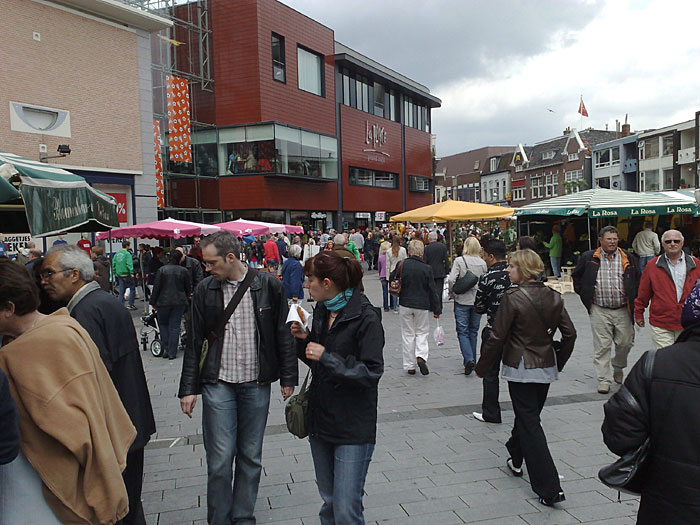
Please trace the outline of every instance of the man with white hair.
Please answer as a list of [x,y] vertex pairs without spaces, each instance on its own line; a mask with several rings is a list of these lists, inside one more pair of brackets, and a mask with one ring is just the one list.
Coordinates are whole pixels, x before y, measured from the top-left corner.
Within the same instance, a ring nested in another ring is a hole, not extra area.
[[431,231],[428,235],[428,244],[425,246],[423,260],[432,268],[436,289],[440,295],[443,289],[445,276],[450,273],[450,266],[448,252],[446,245],[442,242],[438,242],[438,236],[436,231]]
[[653,348],[662,348],[674,344],[681,331],[681,313],[684,302],[700,276],[700,260],[683,252],[684,238],[679,230],[668,230],[662,235],[663,254],[648,262],[643,272],[637,296],[634,305],[634,316],[636,324],[641,327],[645,326],[644,311],[650,303],[649,318]]
[[345,235],[339,233],[338,235],[337,233],[333,239],[334,245],[332,250],[338,253],[344,257],[349,257],[355,259],[355,254],[346,248],[347,239],[346,239]]
[[149,393],[139,350],[139,344],[131,316],[111,294],[102,290],[99,284],[93,280],[94,270],[93,261],[80,247],[71,245],[57,245],[48,252],[43,264],[41,274],[41,285],[51,299],[65,303],[70,313],[89,334],[99,351],[102,360],[112,380],[124,407],[137,431],[137,437],[130,447],[123,476],[129,499],[129,513],[120,523],[127,524],[146,524],[141,502],[141,493],[143,473],[144,448],[156,430]]

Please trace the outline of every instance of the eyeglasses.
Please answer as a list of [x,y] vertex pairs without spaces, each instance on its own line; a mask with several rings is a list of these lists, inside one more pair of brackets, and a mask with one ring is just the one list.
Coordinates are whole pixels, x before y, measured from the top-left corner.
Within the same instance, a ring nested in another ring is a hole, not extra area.
[[663,241],[665,242],[663,243],[668,244],[674,243],[676,244],[680,244],[682,241],[679,239],[668,239]]
[[72,269],[63,269],[65,270],[60,270],[56,271],[52,270],[45,270],[40,272],[39,275],[41,279],[49,280],[54,274],[61,273],[71,272],[74,270]]

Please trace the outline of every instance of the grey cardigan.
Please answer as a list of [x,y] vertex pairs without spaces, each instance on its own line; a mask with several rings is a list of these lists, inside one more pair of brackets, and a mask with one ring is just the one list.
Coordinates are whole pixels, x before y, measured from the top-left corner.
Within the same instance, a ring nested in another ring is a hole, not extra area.
[[453,286],[458,279],[466,274],[467,268],[478,277],[484,274],[487,270],[485,262],[479,257],[467,255],[463,255],[454,260],[448,279],[448,284],[450,292],[457,304],[466,305],[474,305],[478,284],[463,294],[455,295],[452,291]]

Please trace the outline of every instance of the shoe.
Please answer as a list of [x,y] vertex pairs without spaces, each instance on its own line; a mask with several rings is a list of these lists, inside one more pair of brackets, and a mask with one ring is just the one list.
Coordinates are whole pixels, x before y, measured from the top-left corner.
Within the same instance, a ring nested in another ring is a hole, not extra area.
[[539,502],[543,505],[550,507],[554,507],[554,504],[559,503],[566,500],[564,492],[560,491],[557,495],[551,498],[547,498],[541,497],[539,498]]
[[415,369],[411,369],[407,370],[407,372],[409,375],[415,375],[416,371]]
[[472,412],[472,416],[477,420],[482,422],[496,424],[501,424],[501,423],[500,419],[499,421],[491,420],[484,418],[483,414],[478,412]]
[[384,308],[383,310],[384,312],[388,312],[391,310],[388,308]]
[[165,358],[168,358],[169,357],[167,353],[168,352],[164,353],[159,357]]
[[622,384],[624,376],[623,374],[623,370],[621,369],[614,369],[613,373],[613,377],[614,381],[618,384]]
[[610,390],[610,386],[608,383],[600,382],[598,385],[597,392],[601,394],[608,394]]
[[137,307],[134,305],[130,305],[126,307],[128,310],[137,310]]
[[512,458],[508,458],[506,464],[513,476],[517,477],[521,477],[523,476],[523,472],[522,467],[515,467],[513,463]]
[[398,315],[399,313],[399,311],[398,310],[394,310],[393,313]]
[[467,362],[467,363],[464,371],[465,375],[470,375],[473,371],[475,367],[475,364],[473,360],[471,360]]
[[168,356],[169,361],[170,360],[172,360],[176,359],[176,356]]
[[417,363],[422,375],[427,375],[429,374],[429,370],[426,362],[423,358],[419,357],[417,359]]

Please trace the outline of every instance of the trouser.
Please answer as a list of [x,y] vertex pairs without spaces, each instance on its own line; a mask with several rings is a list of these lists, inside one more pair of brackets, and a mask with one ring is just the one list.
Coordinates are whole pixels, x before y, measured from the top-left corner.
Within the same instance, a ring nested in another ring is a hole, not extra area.
[[191,305],[191,301],[186,306],[183,315],[185,326],[184,342],[183,343],[185,349],[191,349],[192,339],[192,320],[191,311],[192,313]]
[[[254,511],[262,469],[262,448],[270,401],[270,385],[260,385],[254,381],[236,384],[220,381],[215,384],[202,384],[203,409],[202,414],[203,435],[207,462],[207,491],[208,523],[212,525],[249,524],[255,524]],[[232,468],[235,458],[235,476]]]
[[476,311],[474,305],[463,305],[455,301],[454,304],[454,311],[457,334],[461,352],[463,357],[463,366],[467,367],[467,363],[471,361],[475,362],[477,350],[478,332],[481,316]]
[[134,278],[131,276],[125,275],[127,276],[117,276],[117,280],[119,288],[119,299],[122,305],[124,302],[124,296],[127,288],[129,288],[130,292],[128,300],[128,305],[133,306],[135,300],[136,292]]
[[652,347],[656,349],[664,348],[674,344],[681,332],[681,331],[666,329],[654,326],[650,324]]
[[654,255],[644,255],[639,257],[640,272],[643,272],[645,267],[647,263],[655,257],[657,257]]
[[386,278],[381,278],[380,281],[382,287],[383,307],[384,310],[387,311],[389,310],[389,299],[388,286],[388,282]]
[[[494,365],[486,374],[483,378],[483,388],[482,415],[484,419],[490,422],[502,422],[499,400],[499,376],[501,360],[501,352],[499,352],[498,359],[494,361]],[[490,337],[490,329],[486,326],[482,331],[482,352]]]
[[548,447],[545,435],[541,425],[540,414],[545,403],[550,384],[534,383],[522,383],[509,381],[509,390],[515,415],[515,421],[511,436],[506,445],[515,467],[520,467],[525,460],[532,489],[540,497],[551,498],[557,495],[561,490],[558,473]]
[[391,309],[398,313],[399,310],[399,297],[392,295],[391,294],[390,299]]
[[374,252],[372,251],[366,251],[364,255],[365,256],[365,260],[368,266],[368,271],[372,269],[374,261]]
[[157,316],[162,347],[167,353],[168,357],[175,357],[177,353],[180,331],[180,325],[183,314],[187,306],[175,305],[177,306],[167,306],[157,307]]
[[[610,367],[612,363],[613,369],[624,369],[627,365],[627,358],[634,341],[634,329],[631,317],[625,307],[614,309],[604,308],[592,303],[590,313],[590,318],[593,337],[594,361],[594,366],[599,383],[612,384],[612,373]],[[613,341],[615,345],[614,357],[611,358]]]
[[436,290],[440,301],[442,301],[444,285],[444,277],[440,278],[434,278]]
[[321,525],[347,525],[364,524],[362,499],[365,480],[375,445],[370,443],[347,445],[334,444],[317,437],[309,437],[318,490],[323,502],[319,515]]
[[129,504],[129,513],[120,521],[116,523],[119,525],[146,525],[146,522],[142,505],[141,497],[143,476],[144,454],[144,449],[143,448],[129,452],[126,459],[126,467],[122,474],[127,492]]
[[550,256],[550,262],[552,269],[553,274],[556,278],[561,276],[561,272],[560,267],[561,257],[556,257]]
[[430,312],[427,310],[416,309],[402,306],[400,308],[402,340],[403,346],[403,366],[404,370],[416,370],[416,360],[419,356],[427,362],[429,353],[429,346],[428,341]]

